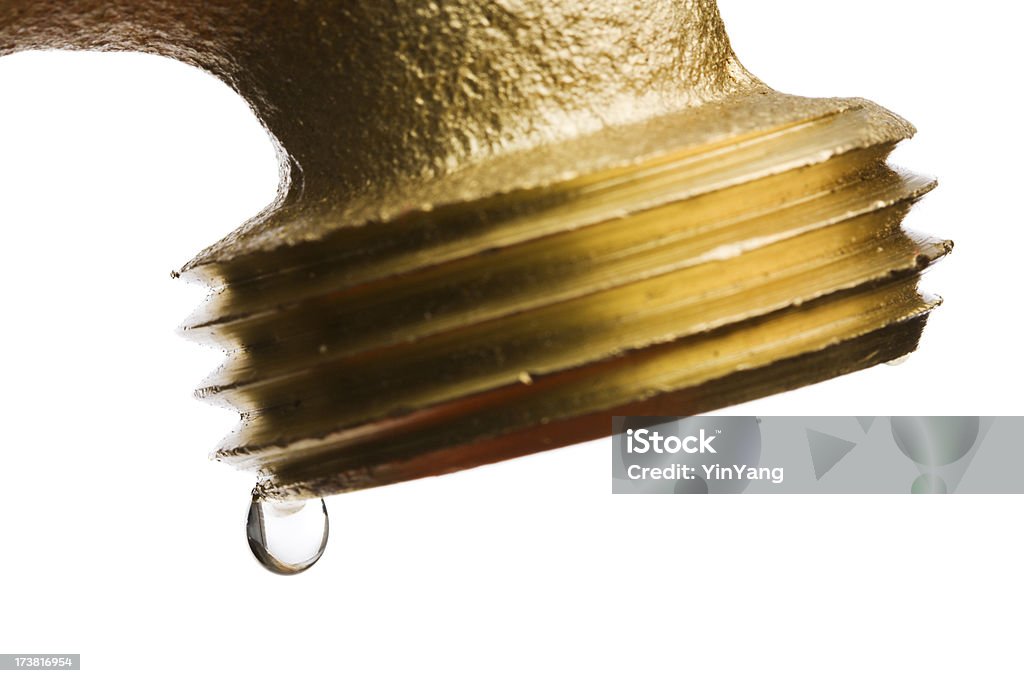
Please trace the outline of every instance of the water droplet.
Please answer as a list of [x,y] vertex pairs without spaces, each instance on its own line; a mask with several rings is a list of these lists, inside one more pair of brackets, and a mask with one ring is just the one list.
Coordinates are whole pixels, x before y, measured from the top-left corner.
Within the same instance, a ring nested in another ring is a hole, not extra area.
[[246,530],[249,545],[256,559],[267,569],[275,573],[286,575],[297,574],[309,568],[319,560],[326,546],[329,533],[329,521],[324,501],[278,501],[266,500],[254,495],[249,509]]
[[887,365],[892,366],[898,366],[903,364],[907,362],[910,358],[912,354],[907,354],[886,362]]

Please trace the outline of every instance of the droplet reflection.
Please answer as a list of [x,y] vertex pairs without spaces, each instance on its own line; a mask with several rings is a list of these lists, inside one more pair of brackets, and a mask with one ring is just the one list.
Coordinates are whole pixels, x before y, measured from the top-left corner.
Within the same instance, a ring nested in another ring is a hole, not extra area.
[[249,545],[256,559],[268,570],[283,575],[293,575],[308,569],[320,559],[326,546],[329,533],[329,521],[324,501],[274,501],[262,499],[254,494],[249,510],[246,527]]

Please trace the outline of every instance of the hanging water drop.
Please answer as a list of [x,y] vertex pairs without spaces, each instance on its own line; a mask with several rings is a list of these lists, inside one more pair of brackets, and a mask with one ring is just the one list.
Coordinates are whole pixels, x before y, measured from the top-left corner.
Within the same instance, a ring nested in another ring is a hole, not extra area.
[[329,533],[329,520],[324,500],[274,501],[264,499],[254,494],[249,510],[246,529],[249,545],[256,559],[268,570],[283,575],[297,574],[309,568],[319,560],[326,546]]

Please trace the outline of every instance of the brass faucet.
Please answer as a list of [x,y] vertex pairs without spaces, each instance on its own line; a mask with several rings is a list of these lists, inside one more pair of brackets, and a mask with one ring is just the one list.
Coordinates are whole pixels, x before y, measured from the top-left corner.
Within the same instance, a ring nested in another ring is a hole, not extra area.
[[227,359],[197,394],[240,410],[241,426],[220,445],[216,458],[258,472],[261,494],[271,498],[306,498],[440,474],[606,435],[613,415],[697,413],[796,387],[904,356],[913,350],[935,299],[917,292],[919,272],[950,249],[951,243],[903,232],[901,218],[934,181],[886,166],[891,148],[914,131],[907,122],[865,99],[806,99],[775,92],[745,70],[733,53],[713,0],[520,0],[408,2],[259,2],[135,0],[12,1],[0,4],[0,53],[48,48],[145,51],[182,60],[220,77],[246,99],[278,146],[281,171],[279,196],[264,211],[186,264],[180,274],[211,286],[211,300],[184,325],[188,336],[222,345]]

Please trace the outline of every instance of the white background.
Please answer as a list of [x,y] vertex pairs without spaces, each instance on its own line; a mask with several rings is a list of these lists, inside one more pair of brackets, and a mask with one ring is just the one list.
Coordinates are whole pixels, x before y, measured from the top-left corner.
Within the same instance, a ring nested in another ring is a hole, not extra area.
[[[205,459],[236,417],[192,400],[191,391],[219,358],[175,336],[175,326],[200,302],[202,293],[167,274],[269,202],[277,184],[273,148],[242,101],[214,78],[175,62],[142,55],[34,53],[0,59],[0,222],[2,226],[0,392],[0,652],[82,652],[83,672],[33,675],[96,680],[179,679],[202,667],[228,679],[347,680],[737,680],[1022,680],[1021,497],[610,496],[608,443],[595,442],[472,471],[329,499],[333,536],[322,562],[305,574],[287,579],[266,573],[251,557],[242,532],[251,477]],[[1021,12],[1014,3],[754,1],[720,0],[721,9],[742,62],[769,84],[794,94],[868,96],[912,120],[921,134],[896,152],[897,163],[940,177],[941,186],[912,213],[910,227],[956,240],[956,250],[926,281],[947,302],[932,318],[920,351],[902,366],[880,368],[725,411],[731,414],[1021,414],[1019,313],[1021,230],[1019,73]]]

